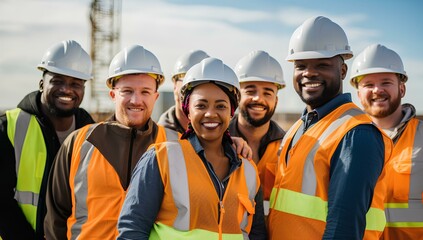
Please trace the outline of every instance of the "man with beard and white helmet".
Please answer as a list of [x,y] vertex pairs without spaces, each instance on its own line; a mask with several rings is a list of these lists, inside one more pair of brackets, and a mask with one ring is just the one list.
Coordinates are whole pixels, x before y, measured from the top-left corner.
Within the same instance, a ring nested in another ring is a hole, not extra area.
[[394,143],[394,147],[390,163],[387,166],[388,179],[387,184],[387,195],[385,209],[387,224],[383,234],[383,239],[421,239],[423,235],[423,204],[422,200],[423,186],[423,153],[421,149],[423,145],[423,121],[416,119],[416,111],[413,105],[406,103],[401,105],[401,99],[405,96],[406,90],[405,84],[408,78],[400,56],[394,51],[380,44],[374,44],[369,46],[354,59],[351,72],[351,83],[357,90],[358,96],[365,112],[371,117],[374,123],[390,136]]
[[265,212],[266,216],[268,212],[268,201],[274,184],[277,161],[277,153],[285,132],[275,121],[271,120],[276,108],[278,100],[278,91],[285,87],[282,68],[277,60],[264,51],[253,51],[239,60],[234,69],[239,79],[241,90],[241,98],[238,110],[239,114],[235,115],[230,124],[229,129],[231,136],[241,137],[247,141],[253,152],[253,159],[258,168],[263,194]]
[[46,213],[45,198],[48,175],[55,156],[65,138],[74,130],[94,122],[88,112],[79,107],[84,97],[85,82],[92,78],[91,73],[92,64],[89,54],[75,41],[69,40],[55,44],[46,51],[38,67],[42,72],[42,78],[39,83],[39,90],[32,92],[25,96],[15,109],[6,111],[0,118],[0,213],[0,239],[44,239],[43,222]]

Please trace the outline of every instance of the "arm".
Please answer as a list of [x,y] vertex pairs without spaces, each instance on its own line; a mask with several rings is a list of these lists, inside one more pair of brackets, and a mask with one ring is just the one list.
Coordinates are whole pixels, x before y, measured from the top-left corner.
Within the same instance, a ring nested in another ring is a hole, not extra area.
[[22,211],[14,197],[17,180],[15,165],[15,158],[14,149],[7,135],[7,127],[5,121],[2,121],[0,127],[0,197],[0,235],[3,240],[12,239],[35,239],[35,232],[34,230],[26,219]]
[[261,239],[266,240],[267,238],[267,233],[264,215],[263,200],[263,193],[261,187],[260,187],[258,192],[255,198],[256,205],[255,208],[255,213],[253,217],[253,221],[250,233],[249,232],[249,237],[250,239],[259,240]]
[[46,201],[47,213],[44,222],[45,239],[67,239],[67,219],[72,215],[72,208],[71,191],[69,183],[70,166],[72,155],[73,143],[78,131],[71,134],[63,143],[57,154],[50,173],[47,188]]
[[360,125],[348,132],[340,143],[331,160],[331,164],[328,197],[328,213],[326,227],[324,234],[323,239],[363,239],[366,224],[366,214],[371,204],[376,183],[383,168],[384,162],[384,146],[381,134],[373,125]]
[[150,233],[160,209],[164,193],[164,189],[156,158],[155,149],[151,148],[141,158],[134,170],[128,192],[123,205],[118,222],[118,228],[119,234],[118,239],[149,239]]
[[233,142],[233,146],[236,151],[237,154],[247,159],[252,159],[252,150],[251,148],[245,140],[240,137],[231,137],[231,138]]

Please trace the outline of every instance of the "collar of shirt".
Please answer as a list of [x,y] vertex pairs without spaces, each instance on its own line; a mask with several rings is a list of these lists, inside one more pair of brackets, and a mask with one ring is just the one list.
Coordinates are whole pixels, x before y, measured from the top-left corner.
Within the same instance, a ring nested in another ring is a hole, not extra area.
[[[223,138],[222,145],[223,146],[225,155],[229,158],[230,166],[230,170],[229,174],[233,172],[234,170],[240,166],[242,162],[241,161],[238,157],[235,151],[229,142],[226,138]],[[207,160],[205,156],[204,150],[196,134],[191,134],[188,138],[188,139],[196,152],[199,155],[203,162],[207,165]]]
[[[347,103],[352,102],[350,93],[344,93],[338,95],[328,102],[322,106],[312,110],[314,111],[317,116],[318,117],[313,119],[312,123],[314,123],[318,121],[324,117],[343,104]],[[307,109],[305,109],[302,114],[301,118],[304,122],[308,114]]]

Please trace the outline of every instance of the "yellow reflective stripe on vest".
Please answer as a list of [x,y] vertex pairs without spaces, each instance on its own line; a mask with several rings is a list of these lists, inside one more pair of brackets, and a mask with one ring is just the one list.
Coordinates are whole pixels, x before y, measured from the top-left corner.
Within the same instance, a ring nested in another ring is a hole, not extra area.
[[[287,213],[312,219],[324,222],[326,222],[327,215],[328,209],[328,203],[320,198],[318,197],[305,194],[286,189],[279,189],[277,202],[273,204],[273,200],[278,189],[274,188],[271,195],[271,206],[276,210]],[[366,230],[370,230],[383,231],[386,222],[384,212],[380,209],[374,208],[370,208],[366,215]]]
[[15,197],[27,220],[35,230],[36,226],[36,218],[39,195],[47,156],[44,138],[40,127],[35,117],[19,109],[15,109],[6,112],[8,124],[7,130],[9,139],[14,147],[16,164],[15,168],[17,177],[17,182],[15,190]]
[[[174,239],[194,240],[205,239],[203,240],[210,239],[219,239],[219,235],[218,233],[205,230],[201,229],[195,229],[188,231],[179,231],[173,228],[161,223],[155,223],[149,237],[150,240]],[[223,234],[221,239],[226,240],[242,240],[245,238],[239,234]]]

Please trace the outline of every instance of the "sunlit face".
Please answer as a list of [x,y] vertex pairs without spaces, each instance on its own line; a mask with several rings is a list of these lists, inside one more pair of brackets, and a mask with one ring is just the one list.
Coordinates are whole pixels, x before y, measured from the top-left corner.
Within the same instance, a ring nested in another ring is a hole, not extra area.
[[372,117],[379,118],[383,118],[388,116],[392,114],[400,108],[401,103],[401,99],[405,94],[405,84],[401,82],[398,78],[396,74],[392,73],[377,73],[375,74],[369,74],[364,76],[358,85],[358,96],[363,107],[365,112]]
[[303,102],[307,104],[307,108],[311,110],[323,105],[341,93],[342,93],[342,81],[345,77],[347,71],[347,67],[339,56],[334,56],[336,57],[321,59],[316,59],[296,60],[294,63],[294,70],[293,85],[298,95],[299,95]]
[[124,75],[117,81],[114,88],[109,93],[115,104],[116,120],[122,124],[130,127],[143,128],[151,116],[154,105],[159,95],[156,89],[156,80],[152,77],[145,74],[134,74],[132,75]]
[[277,94],[278,89],[276,85],[272,83],[267,82],[255,81],[250,82],[245,82],[241,83],[241,98],[239,106],[240,118],[244,119],[247,123],[255,127],[259,127],[268,122],[269,122],[275,111],[278,99]]
[[229,125],[231,117],[231,106],[229,97],[219,87],[212,83],[207,83],[196,86],[192,91],[189,102],[189,112],[188,117],[191,122],[193,128],[201,143],[213,142],[217,142],[221,143],[223,136]]
[[83,99],[84,95],[85,85],[85,81],[83,80],[67,76],[50,72],[46,72],[43,76],[43,78],[40,82],[40,89],[42,89],[41,102],[43,106],[43,110],[50,114],[54,116],[61,117],[67,117],[72,116],[79,107]]

